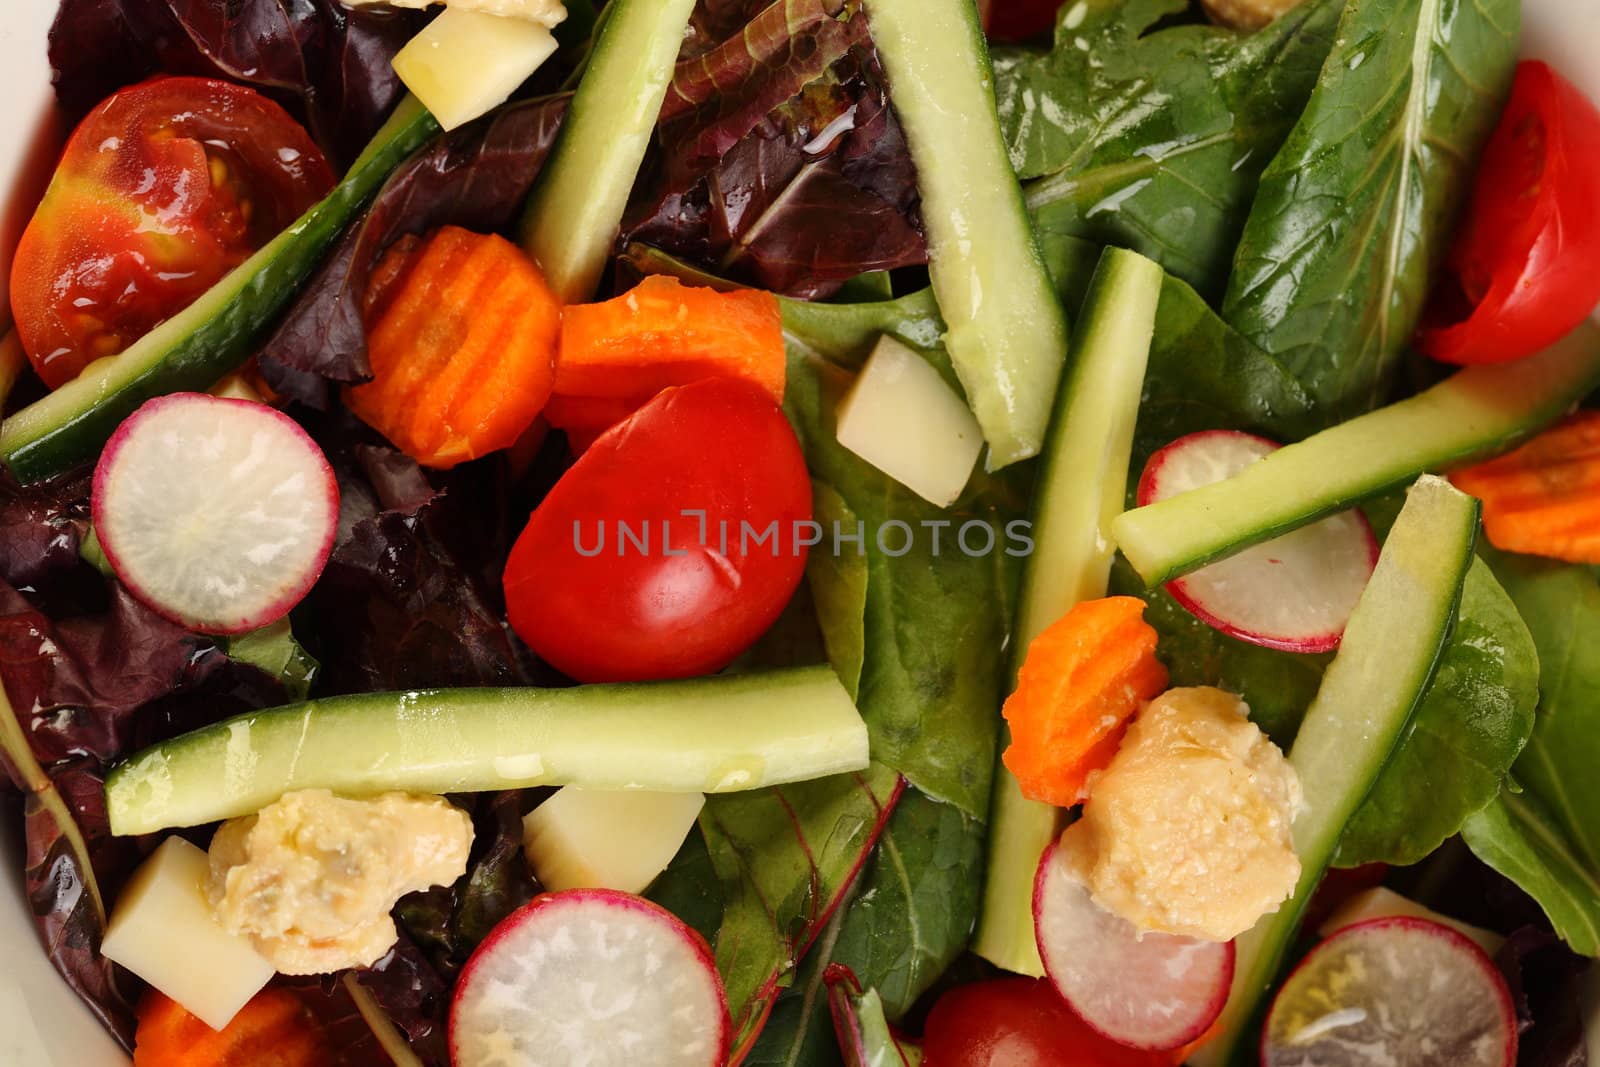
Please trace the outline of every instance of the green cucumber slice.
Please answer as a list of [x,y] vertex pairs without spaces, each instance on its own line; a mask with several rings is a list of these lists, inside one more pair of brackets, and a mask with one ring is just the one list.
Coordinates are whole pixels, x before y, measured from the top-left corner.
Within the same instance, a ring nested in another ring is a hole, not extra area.
[[989,55],[973,0],[868,0],[866,7],[875,44],[888,74],[892,103],[904,129],[917,172],[930,257],[930,275],[948,330],[944,342],[989,446],[988,466],[992,471],[1035,455],[1042,447],[1067,348],[1067,322],[1044,263],[999,127]]
[[263,332],[290,301],[344,228],[399,164],[439,131],[437,122],[415,98],[406,97],[331,194],[186,308],[115,357],[94,362],[77,378],[0,423],[0,459],[23,484],[41,481],[93,459],[115,428],[147,399],[177,391],[205,391],[246,361]]
[[1472,561],[1479,514],[1479,503],[1437,476],[1423,476],[1408,492],[1406,503],[1388,536],[1373,575],[1348,624],[1339,649],[1304,720],[1289,757],[1303,785],[1304,806],[1293,826],[1294,845],[1303,869],[1292,898],[1238,939],[1234,983],[1215,1038],[1190,1059],[1197,1067],[1221,1067],[1250,1039],[1259,1003],[1281,969],[1299,927],[1303,912],[1334,854],[1344,829],[1371,789],[1403,735],[1435,671],[1451,632],[1463,584]]
[[535,189],[522,224],[521,244],[542,268],[554,291],[566,303],[584,302],[593,295],[617,237],[625,207],[654,132],[696,0],[612,0],[551,157]]
[[1420,474],[1502,449],[1558,417],[1600,382],[1600,326],[1589,322],[1541,354],[1517,362],[1470,367],[1410,398],[1347,421],[1275,452],[1234,477],[1123,514],[1111,527],[1117,545],[1150,587],[1157,585],[1415,479]]
[[113,834],[132,835],[211,822],[257,811],[290,791],[316,787],[356,796],[399,790],[437,794],[570,784],[586,788],[718,793],[745,790],[863,769],[869,764],[866,725],[830,666],[683,681],[548,689],[464,689],[344,696],[242,715],[145,750],[112,770],[105,789]]
[[[1113,554],[1108,535],[1110,521],[1123,510],[1134,432],[1164,275],[1159,265],[1131,251],[1108,249],[1102,256],[1086,296],[1073,346],[1074,360],[1058,399],[1036,487],[1033,529],[1035,550],[1026,562],[1011,649],[1013,679],[1031,641],[1078,602],[1105,596]],[[973,951],[1004,969],[1037,976],[1044,973],[1034,934],[1033,887],[1040,856],[1060,831],[1061,811],[1023,797],[1015,779],[1003,765],[997,766],[990,822],[988,869],[982,910]]]

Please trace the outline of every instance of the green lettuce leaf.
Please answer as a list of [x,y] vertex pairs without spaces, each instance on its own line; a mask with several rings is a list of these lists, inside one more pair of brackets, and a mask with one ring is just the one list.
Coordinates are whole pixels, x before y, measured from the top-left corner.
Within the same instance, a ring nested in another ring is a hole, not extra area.
[[1497,553],[1489,557],[1496,573],[1529,627],[1542,665],[1539,708],[1532,736],[1514,768],[1514,780],[1486,810],[1468,821],[1462,835],[1476,854],[1539,901],[1559,933],[1577,952],[1600,957],[1600,774],[1600,642],[1600,585],[1593,574],[1584,568]]
[[1310,102],[1283,147],[1264,172],[1240,242],[1223,307],[1224,317],[1254,342],[1276,355],[1307,385],[1331,422],[1379,404],[1420,315],[1427,285],[1445,250],[1459,208],[1469,188],[1479,151],[1496,123],[1516,62],[1521,0],[1351,0]]
[[1459,831],[1464,821],[1490,803],[1499,793],[1508,771],[1529,740],[1538,699],[1539,661],[1529,629],[1484,562],[1475,560],[1464,585],[1456,628],[1403,743],[1398,747],[1341,839],[1335,865],[1349,867],[1376,861],[1405,866],[1418,862]]
[[1051,52],[1000,51],[996,56],[997,101],[1008,148],[1039,227],[1137,250],[1213,297],[1219,297],[1261,173],[1282,144],[1309,97],[1330,48],[1341,5],[1337,0],[1307,2],[1252,36],[1201,23],[1151,31],[1161,20],[1190,9],[1189,0],[1092,0],[1086,5],[1066,5]]

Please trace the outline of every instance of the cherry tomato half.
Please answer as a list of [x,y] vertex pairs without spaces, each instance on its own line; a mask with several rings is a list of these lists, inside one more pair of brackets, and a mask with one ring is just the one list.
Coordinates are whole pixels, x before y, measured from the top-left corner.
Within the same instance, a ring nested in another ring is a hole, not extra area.
[[1118,1045],[1092,1030],[1073,1013],[1047,979],[1005,978],[957,987],[939,998],[928,1018],[923,1043],[925,1052],[924,1067],[1167,1067],[1182,1062],[1182,1052],[1157,1053],[1134,1050]]
[[1457,364],[1505,362],[1534,354],[1569,333],[1600,304],[1600,121],[1600,113],[1578,89],[1542,62],[1528,61],[1519,65],[1509,102],[1483,156],[1469,211],[1423,320],[1416,342],[1423,353],[1441,361]]
[[704,675],[726,666],[774,623],[804,574],[812,513],[811,486],[799,443],[777,404],[763,389],[737,379],[709,379],[665,391],[596,440],[539,505],[511,554],[504,575],[509,621],[534,652],[569,676],[584,682],[656,680]]
[[251,89],[216,80],[166,76],[120,90],[89,114],[70,137],[51,184],[18,245],[10,286],[11,304],[19,335],[36,371],[52,389],[71,379],[96,358],[114,355],[190,303],[328,192],[336,180],[323,155],[304,130],[281,107]]

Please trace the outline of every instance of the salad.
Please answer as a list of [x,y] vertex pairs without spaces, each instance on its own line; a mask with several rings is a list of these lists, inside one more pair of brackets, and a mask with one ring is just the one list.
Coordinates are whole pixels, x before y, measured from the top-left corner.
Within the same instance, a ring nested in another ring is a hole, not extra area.
[[1585,991],[1600,945],[1600,417],[1600,111],[1555,68],[1517,60],[1521,0],[332,0],[60,0],[49,48],[68,137],[14,256],[0,350],[0,764],[21,801],[29,906],[55,969],[140,1067],[728,1067],[747,1065],[1568,1067],[1587,1063]]

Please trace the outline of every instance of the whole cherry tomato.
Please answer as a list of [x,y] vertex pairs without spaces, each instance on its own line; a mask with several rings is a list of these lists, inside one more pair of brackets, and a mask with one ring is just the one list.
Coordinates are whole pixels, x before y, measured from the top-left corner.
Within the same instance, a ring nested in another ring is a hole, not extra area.
[[1468,212],[1425,315],[1417,340],[1420,350],[1438,360],[1458,364],[1505,362],[1531,355],[1569,333],[1600,304],[1600,132],[1600,113],[1583,93],[1544,63],[1529,61],[1518,66],[1509,102],[1485,151]]
[[940,997],[928,1017],[923,1042],[925,1067],[1169,1067],[1182,1061],[1182,1053],[1155,1053],[1128,1049],[1094,1032],[1073,1013],[1047,979],[1005,978],[958,987]]
[[509,622],[535,653],[569,676],[585,682],[656,680],[704,675],[726,666],[771,626],[796,590],[814,534],[804,526],[812,519],[811,484],[797,438],[771,394],[754,385],[733,379],[709,379],[661,392],[640,410],[599,437],[539,505],[510,555],[504,576]]
[[75,377],[90,361],[117,353],[185,307],[328,192],[336,180],[322,154],[304,130],[282,108],[251,89],[216,80],[166,76],[119,90],[89,114],[70,137],[51,184],[18,245],[10,286],[11,306],[19,335],[36,371],[52,389]]

